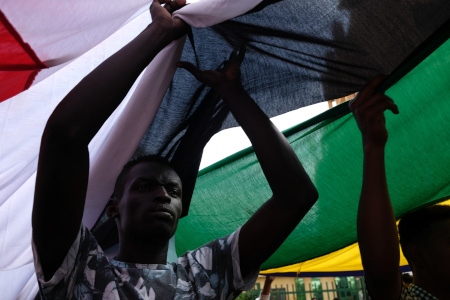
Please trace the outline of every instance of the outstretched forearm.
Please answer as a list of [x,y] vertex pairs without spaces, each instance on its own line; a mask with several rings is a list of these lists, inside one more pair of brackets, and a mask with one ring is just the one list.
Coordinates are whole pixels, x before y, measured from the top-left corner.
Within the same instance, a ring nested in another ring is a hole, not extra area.
[[140,74],[156,55],[162,49],[172,41],[171,35],[163,30],[161,26],[152,23],[126,46],[107,59],[81,81],[62,101],[57,107],[50,118],[46,130],[55,130],[64,137],[74,139],[87,145],[107,119],[118,106],[124,98]]
[[249,138],[268,182],[273,193],[272,197],[263,204],[241,228],[239,238],[239,250],[241,273],[244,278],[256,269],[268,258],[272,255],[288,236],[316,201],[318,197],[318,193],[297,157],[294,151],[284,136],[274,125],[248,94],[242,86],[240,78],[240,65],[244,57],[245,49],[243,46],[239,52],[233,52],[221,71],[202,71],[190,63],[181,62],[179,66],[188,70],[200,81],[216,89],[238,122]]
[[[286,201],[286,204],[293,205],[312,205],[317,198],[317,192],[307,173],[305,171],[292,147],[281,132],[276,127],[242,87],[235,88],[224,86],[218,89],[222,97],[239,124],[245,132],[251,142],[259,162],[274,195],[279,196],[281,201]],[[310,203],[303,203],[299,200],[299,194],[304,201]]]
[[263,290],[261,292],[261,296],[264,295],[270,296],[271,289],[271,285],[274,279],[275,278],[271,276],[267,276],[264,283]]
[[[398,297],[399,294],[395,295],[395,291],[400,292],[400,282],[399,261],[400,257],[399,248],[399,244],[395,219],[388,191],[385,172],[384,155],[384,147],[373,148],[365,147],[363,178],[363,185],[360,198],[357,220],[357,232],[362,261],[369,290],[373,299],[389,299],[389,294]],[[383,294],[387,291],[394,291],[387,294]]]
[[367,84],[354,100],[352,100],[349,104],[362,135],[364,157],[363,166],[363,180],[357,218],[357,229],[358,239],[367,287],[373,299],[399,299],[401,286],[400,275],[398,267],[399,263],[399,246],[395,219],[388,191],[385,168],[385,147],[388,137],[384,112],[390,110],[396,114],[400,111],[391,99],[384,95],[375,92],[377,88],[384,80],[385,76],[377,76]]
[[256,155],[273,193],[272,197],[263,204],[242,227],[239,242],[241,262],[241,271],[244,276],[257,268],[274,253],[294,229],[317,200],[318,194],[308,175],[303,168],[294,151],[284,136],[243,89],[244,88],[222,90],[221,94],[233,114],[251,141]]
[[[187,28],[183,21],[172,19],[171,12],[184,5],[184,1],[155,0],[150,7],[153,23],[128,44],[105,61],[81,81],[60,103],[50,117],[46,125],[41,142],[32,217],[33,238],[46,280],[50,279],[59,267],[78,233],[82,219],[89,174],[89,143],[107,119],[122,101],[140,74],[156,55],[161,50],[174,39],[182,35]],[[166,7],[162,7],[160,3],[165,3]]]
[[206,70],[202,71],[189,62],[180,62],[178,66],[188,70],[200,81],[216,89],[250,140],[265,175],[272,190],[274,198],[279,199],[279,205],[293,205],[302,209],[306,207],[310,208],[317,198],[317,192],[309,177],[303,168],[294,151],[284,136],[274,125],[243,88],[240,76],[240,65],[244,58],[246,47],[242,46],[240,50],[232,53],[229,60],[224,62],[224,67],[218,71]]

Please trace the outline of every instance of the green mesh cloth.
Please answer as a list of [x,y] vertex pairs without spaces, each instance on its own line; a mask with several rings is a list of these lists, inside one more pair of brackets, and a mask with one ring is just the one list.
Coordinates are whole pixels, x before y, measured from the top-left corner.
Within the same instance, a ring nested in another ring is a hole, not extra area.
[[[392,74],[382,89],[393,99],[399,108],[400,114],[385,113],[389,137],[386,151],[387,175],[394,210],[397,217],[412,209],[423,205],[448,199],[450,195],[450,53],[449,28],[448,24],[439,33],[429,40]],[[361,135],[346,103],[344,103],[306,122],[288,130],[285,134],[320,193],[319,200],[276,253],[263,265],[262,269],[284,266],[320,256],[356,242],[356,217],[362,177],[362,156]],[[250,147],[200,172],[192,200],[189,215],[180,221],[176,237],[176,245],[178,254],[229,233],[245,223],[260,205],[272,195],[253,151]]]

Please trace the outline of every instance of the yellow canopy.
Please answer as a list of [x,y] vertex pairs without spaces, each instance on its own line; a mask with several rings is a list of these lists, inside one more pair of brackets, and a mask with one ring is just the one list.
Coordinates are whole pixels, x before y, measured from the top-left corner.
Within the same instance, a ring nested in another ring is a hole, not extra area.
[[[350,272],[359,272],[363,271],[358,243],[355,243],[351,245],[331,253],[303,262],[278,268],[268,269],[261,272],[261,274],[286,273],[294,273],[298,276],[302,276],[302,273],[329,273]],[[400,248],[401,255],[400,260],[400,266],[409,266]],[[446,200],[440,204],[450,205],[450,200]],[[325,278],[327,274],[322,274]]]

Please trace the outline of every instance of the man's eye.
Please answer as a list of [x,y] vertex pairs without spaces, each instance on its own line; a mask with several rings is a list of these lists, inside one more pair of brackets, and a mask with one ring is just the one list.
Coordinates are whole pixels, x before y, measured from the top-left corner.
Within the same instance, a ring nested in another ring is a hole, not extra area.
[[177,197],[181,196],[181,193],[179,189],[174,188],[170,188],[167,190],[168,192],[171,196]]
[[138,191],[148,191],[150,189],[149,185],[139,185],[138,187]]

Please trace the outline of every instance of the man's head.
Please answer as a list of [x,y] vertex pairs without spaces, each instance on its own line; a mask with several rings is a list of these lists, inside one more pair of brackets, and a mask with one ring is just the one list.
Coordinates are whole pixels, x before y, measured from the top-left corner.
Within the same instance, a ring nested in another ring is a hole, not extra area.
[[450,206],[444,205],[433,205],[414,211],[403,216],[399,223],[399,227],[400,242],[404,255],[413,269],[413,271],[417,271],[421,269],[434,269],[437,276],[440,273],[446,274],[450,265]]
[[113,196],[108,206],[107,211],[108,215],[115,218],[119,231],[119,235],[125,234],[129,237],[160,239],[163,241],[170,238],[175,232],[182,210],[182,183],[177,173],[173,170],[168,161],[157,156],[144,156],[132,161],[125,165],[121,173],[116,180]]
[[145,156],[141,156],[135,159],[131,160],[126,164],[124,166],[121,172],[116,179],[115,185],[114,188],[113,198],[115,198],[119,199],[122,197],[124,189],[125,182],[129,173],[129,172],[135,165],[140,163],[143,162],[159,162],[171,168],[170,162],[166,159],[160,156],[154,155],[147,155]]

